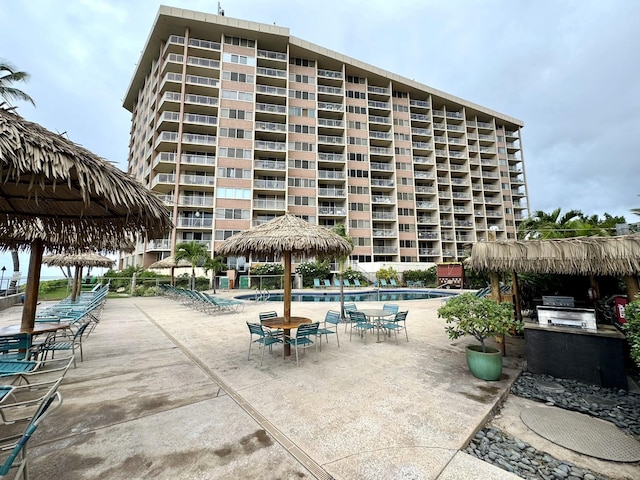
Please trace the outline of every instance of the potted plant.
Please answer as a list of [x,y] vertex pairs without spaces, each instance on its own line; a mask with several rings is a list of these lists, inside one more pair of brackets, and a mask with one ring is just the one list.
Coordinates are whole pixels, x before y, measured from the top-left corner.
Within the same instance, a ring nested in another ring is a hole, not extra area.
[[471,293],[465,293],[449,299],[443,306],[438,309],[438,316],[445,319],[447,324],[445,328],[450,339],[456,339],[469,334],[477,339],[480,344],[467,346],[466,351],[467,365],[474,376],[486,380],[498,380],[502,372],[502,355],[500,351],[485,344],[487,338],[495,336],[510,335],[512,331],[522,331],[522,324],[514,319],[513,312],[513,305],[507,302],[497,303],[488,297],[480,298]]
[[626,322],[621,326],[627,338],[630,349],[630,356],[640,369],[640,296],[637,296],[631,303],[627,304],[624,311]]

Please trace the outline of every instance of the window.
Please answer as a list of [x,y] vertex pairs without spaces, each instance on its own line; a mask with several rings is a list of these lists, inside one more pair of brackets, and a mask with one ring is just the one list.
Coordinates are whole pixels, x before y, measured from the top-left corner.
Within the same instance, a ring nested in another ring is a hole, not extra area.
[[251,170],[247,169],[221,167],[216,172],[218,177],[225,178],[247,179],[251,178]]
[[370,193],[369,188],[368,186],[350,185],[348,188],[349,193],[352,194],[360,194],[367,195]]
[[238,37],[228,36],[225,35],[224,39],[224,43],[227,44],[241,46],[250,48],[254,48],[255,46],[255,40],[247,39]]
[[307,100],[315,100],[315,93],[306,91],[294,90],[289,89],[289,98],[293,98]]
[[241,232],[243,230],[216,230],[215,233],[215,240],[225,240],[230,237],[236,234]]
[[416,242],[412,240],[400,240],[399,245],[400,243],[400,248],[415,248],[416,246]]
[[254,76],[250,74],[240,73],[237,72],[223,71],[223,79],[225,80],[236,81],[246,83],[254,83]]
[[316,180],[312,178],[304,178],[288,177],[288,186],[292,187],[309,188],[315,188],[316,184]]
[[355,246],[371,246],[371,239],[366,237],[355,237],[354,239],[353,237],[354,245]]
[[394,125],[399,126],[409,126],[410,124],[409,120],[405,119],[400,119],[394,118],[393,121]]
[[392,93],[392,96],[396,98],[408,98],[408,93],[394,90]]
[[311,109],[298,107],[289,107],[289,115],[292,116],[300,116],[304,117],[315,118],[315,109]]
[[365,138],[348,136],[350,137],[347,138],[348,144],[353,145],[368,145],[368,140]]
[[398,208],[398,215],[401,216],[414,216],[414,210],[409,208]]
[[235,158],[248,159],[252,158],[252,150],[250,149],[233,148],[225,147],[220,147],[218,150],[218,157]]
[[227,53],[223,53],[223,61],[225,62],[245,65],[254,66],[256,65],[255,57],[252,57]]
[[501,189],[506,190],[510,189],[510,185],[506,183],[501,183]]
[[366,122],[354,121],[351,120],[347,121],[347,127],[351,129],[367,129],[367,126]]
[[233,188],[224,187],[220,187],[216,189],[216,198],[241,199],[251,199],[251,189]]
[[247,111],[234,109],[223,108],[219,111],[221,112],[221,117],[226,118],[234,119],[251,120],[253,116],[251,111]]
[[352,211],[357,211],[366,212],[370,211],[370,207],[368,203],[367,204],[363,203],[355,203],[351,202],[353,203],[349,203],[349,210]]
[[409,134],[401,133],[394,133],[394,139],[397,141],[409,141],[411,140],[411,136]]
[[348,98],[361,99],[366,99],[366,93],[364,92],[348,90],[346,91],[346,95]]
[[400,200],[414,200],[414,194],[410,192],[398,192],[397,195],[397,199]]
[[499,154],[504,154],[506,153],[506,149],[503,147],[498,147],[497,150]]
[[366,107],[362,107],[350,105],[348,105],[347,108],[347,112],[350,113],[363,114],[367,115],[367,109]]
[[403,170],[408,171],[412,170],[412,165],[411,163],[403,162],[396,161],[396,169],[399,170]]
[[307,160],[293,159],[289,159],[288,164],[289,168],[293,168],[309,170],[315,170],[316,166],[316,162],[315,161]]
[[347,82],[357,84],[364,84],[366,83],[366,79],[361,77],[355,76],[347,76]]
[[395,154],[398,155],[410,156],[412,153],[411,149],[409,148],[395,147]]
[[288,205],[307,206],[315,206],[315,197],[303,196],[289,196],[288,199]]
[[348,174],[349,177],[354,178],[367,178],[369,177],[368,172],[369,174],[368,170],[363,170],[349,169]]
[[504,142],[504,138],[506,137],[498,135],[497,137],[497,141],[500,142]]
[[309,125],[289,124],[289,132],[296,133],[311,134],[315,134],[316,132],[316,127],[314,126]]
[[348,155],[348,159],[352,161],[364,161],[364,162],[368,161],[368,156],[367,154],[359,153],[349,153]]
[[508,177],[509,175],[509,173],[505,171],[500,171],[500,176],[504,178]]
[[396,104],[394,102],[393,107],[393,111],[400,112],[408,112],[409,110],[408,106],[404,105]]
[[362,229],[369,229],[370,227],[370,221],[368,220],[356,219],[351,219],[353,220],[349,220],[349,228]]
[[289,61],[290,64],[299,66],[308,67],[315,67],[315,61],[313,60],[292,57]]
[[232,138],[247,139],[251,138],[252,131],[248,130],[232,128],[223,128],[225,127],[219,129],[219,136],[222,137]]
[[314,152],[315,150],[315,145],[314,143],[302,142],[289,142],[288,146],[289,150],[298,151],[303,151]]
[[415,225],[411,224],[404,224],[402,223],[398,225],[398,230],[401,232],[414,232],[415,230]]
[[217,208],[216,211],[216,219],[225,219],[246,220],[250,219],[250,209],[229,209]]
[[315,77],[313,76],[304,75],[292,73],[290,73],[289,76],[289,81],[292,82],[311,84],[315,84]]

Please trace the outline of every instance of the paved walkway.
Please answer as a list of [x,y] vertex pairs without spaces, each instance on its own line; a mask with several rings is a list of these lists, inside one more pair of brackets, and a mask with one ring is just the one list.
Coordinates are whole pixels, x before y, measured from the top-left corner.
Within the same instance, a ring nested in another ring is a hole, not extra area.
[[[444,331],[444,322],[436,317],[440,299],[399,302],[410,313],[407,320],[409,340],[377,342],[371,334],[366,345],[358,336],[351,341],[341,328],[339,349],[332,335],[316,359],[314,350],[307,351],[296,368],[295,355],[282,360],[280,346],[260,364],[257,348],[247,360],[249,334],[245,322],[257,320],[258,312],[274,309],[282,314],[282,303],[248,304],[244,312],[207,315],[188,308],[167,298],[108,299],[100,324],[85,342],[85,361],[70,370],[60,390],[65,398],[62,408],[44,424],[30,444],[32,478],[97,479],[218,479],[241,478],[288,479],[510,479],[519,478],[459,451],[501,401],[522,365],[521,340],[509,340],[504,379],[490,383],[472,378],[465,364],[464,348],[472,339],[450,342]],[[339,309],[338,303],[293,303],[292,314],[321,320],[328,308]],[[19,316],[19,307],[0,312],[0,322],[7,324]],[[373,302],[361,306],[382,306]]]

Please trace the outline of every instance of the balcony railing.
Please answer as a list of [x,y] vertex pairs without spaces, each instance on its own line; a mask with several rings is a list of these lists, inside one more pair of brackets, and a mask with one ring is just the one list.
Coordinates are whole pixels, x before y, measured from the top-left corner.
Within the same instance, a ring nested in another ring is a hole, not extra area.
[[285,181],[275,180],[267,180],[256,179],[254,182],[254,188],[265,189],[284,190],[286,186]]
[[186,83],[211,87],[217,88],[219,85],[219,80],[214,78],[200,76],[192,75],[187,75],[186,79]]
[[346,215],[346,209],[341,207],[329,207],[319,206],[318,211],[319,215],[338,215],[342,216]]
[[344,128],[344,121],[342,120],[330,119],[322,118],[318,118],[318,126],[328,127],[343,128]]
[[205,105],[212,106],[217,106],[219,102],[218,103],[218,98],[207,96],[202,95],[187,94],[185,97],[185,103]]
[[213,176],[198,175],[186,174],[180,174],[180,183],[186,185],[194,185],[215,186],[215,177]]
[[254,208],[270,210],[286,210],[286,202],[283,200],[275,200],[255,199],[253,204]]
[[273,68],[257,67],[256,72],[258,75],[274,77],[281,78],[287,78],[287,74],[286,70],[276,69]]
[[201,165],[214,166],[216,163],[216,158],[214,155],[196,154],[181,154],[181,163],[184,164],[197,165]]
[[344,105],[340,103],[326,102],[318,102],[318,109],[333,111],[343,112],[344,110]]
[[257,57],[260,58],[265,58],[275,60],[283,61],[287,61],[287,54],[283,52],[270,51],[266,50],[260,50],[260,48],[257,52]]
[[330,94],[335,95],[343,95],[343,90],[342,88],[326,86],[324,85],[318,85],[317,88],[318,93]]
[[370,115],[368,118],[371,123],[391,124],[391,120],[389,117],[381,116]]
[[185,195],[181,195],[178,202],[180,206],[206,207],[213,207],[214,203],[214,196],[203,196]]
[[345,173],[341,171],[323,170],[319,170],[318,173],[318,178],[321,179],[339,179],[337,180],[345,179],[346,177]]
[[286,106],[282,105],[273,104],[259,103],[255,103],[256,111],[259,112],[286,114]]
[[219,61],[206,58],[194,57],[190,56],[187,60],[188,65],[219,69],[220,65]]
[[341,71],[336,71],[324,69],[318,69],[317,73],[318,77],[332,78],[337,79],[342,79],[343,75]]
[[343,154],[331,153],[326,153],[320,152],[318,155],[319,160],[325,161],[338,162],[344,162],[345,160],[345,155]]
[[273,122],[255,121],[255,129],[262,131],[281,132],[285,133],[287,129],[286,124]]
[[322,143],[340,145],[344,145],[344,138],[342,137],[336,136],[318,135],[318,143]]
[[430,105],[429,101],[421,100],[410,100],[409,104],[412,106],[425,108],[429,108],[431,106]]
[[211,228],[213,225],[213,218],[193,218],[190,217],[186,218],[177,218],[177,227],[188,228]]
[[331,197],[346,197],[346,190],[344,189],[330,188],[318,188],[318,195],[320,196]]
[[261,94],[259,93],[271,95],[286,96],[288,91],[284,88],[257,84],[256,87],[256,93]]
[[374,101],[368,101],[368,105],[370,108],[381,109],[389,109],[391,108],[390,103],[386,102]]
[[184,118],[184,122],[187,123],[205,125],[217,125],[218,118],[214,116],[206,115],[185,113]]
[[286,170],[286,162],[282,161],[268,160],[255,160],[254,164],[254,168],[258,169],[269,170]]
[[397,252],[398,251],[396,247],[390,246],[374,246],[373,249],[373,253],[376,254],[396,254]]
[[287,151],[287,146],[286,142],[267,141],[255,140],[255,149],[273,151]]
[[182,138],[182,142],[185,143],[195,144],[202,145],[216,145],[216,137],[211,135],[185,133],[184,133],[183,132]]
[[[221,48],[220,42],[214,42],[206,40],[202,40],[193,38],[190,38],[188,42],[189,46],[203,49],[219,51]],[[184,44],[184,37],[183,42]]]

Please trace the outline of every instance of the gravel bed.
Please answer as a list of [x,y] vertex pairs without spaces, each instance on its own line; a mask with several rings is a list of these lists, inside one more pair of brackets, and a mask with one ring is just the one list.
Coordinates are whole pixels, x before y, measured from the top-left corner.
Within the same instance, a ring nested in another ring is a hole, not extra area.
[[[518,396],[539,401],[546,404],[579,412],[612,422],[621,429],[638,438],[640,437],[640,394],[617,389],[610,389],[581,383],[576,381],[556,378],[548,375],[538,375],[524,372],[511,387],[511,393]],[[483,428],[473,438],[465,452],[528,480],[608,480],[608,478],[588,470],[579,468],[570,462],[559,460],[515,438],[509,436],[495,428]]]

